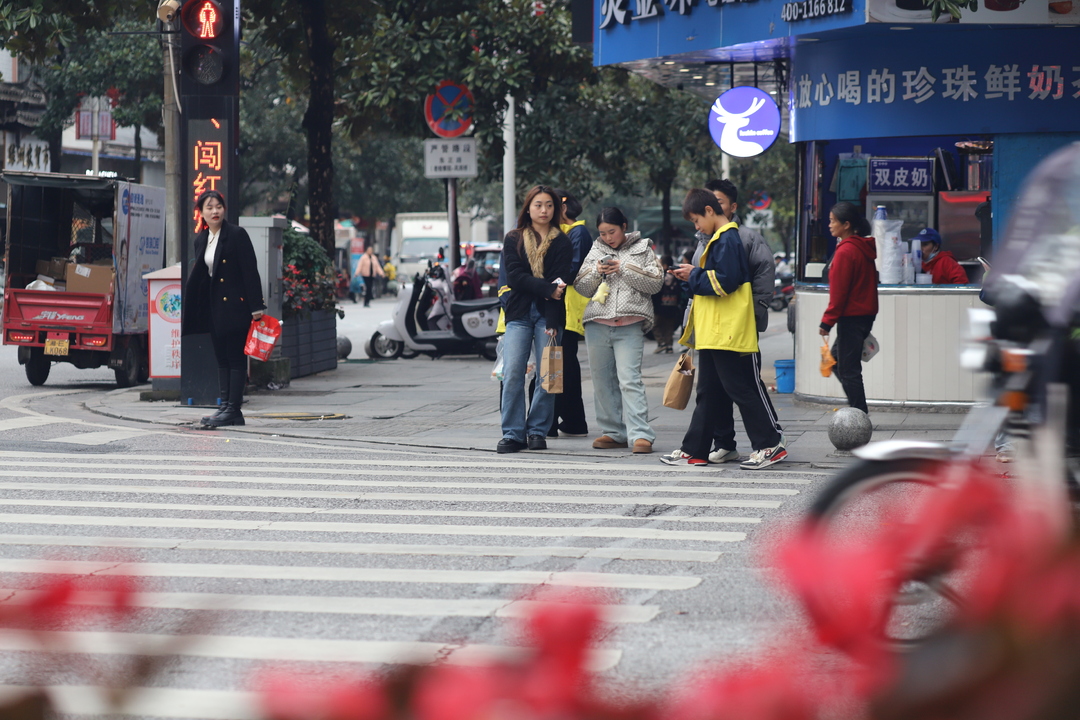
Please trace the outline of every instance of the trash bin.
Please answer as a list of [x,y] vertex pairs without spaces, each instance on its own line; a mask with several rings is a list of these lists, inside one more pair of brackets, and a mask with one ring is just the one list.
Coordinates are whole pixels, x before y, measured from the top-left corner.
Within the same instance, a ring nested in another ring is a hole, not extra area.
[[795,386],[795,363],[794,359],[783,359],[775,361],[776,385],[776,392],[790,394],[794,392]]

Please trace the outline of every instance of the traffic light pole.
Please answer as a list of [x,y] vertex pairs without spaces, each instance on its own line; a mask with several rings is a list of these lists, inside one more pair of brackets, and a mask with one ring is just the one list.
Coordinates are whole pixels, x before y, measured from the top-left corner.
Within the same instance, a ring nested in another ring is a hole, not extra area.
[[164,37],[164,89],[163,120],[165,143],[166,226],[166,266],[171,266],[181,261],[181,244],[185,235],[181,233],[182,220],[185,213],[182,206],[187,194],[183,191],[183,183],[179,152],[180,144],[181,121],[178,90],[177,85],[174,36],[166,33]]
[[[181,198],[179,233],[184,288],[194,261],[194,245],[196,224],[195,201],[206,190],[218,190],[226,200],[226,219],[235,226],[239,220],[239,74],[240,0],[186,0],[180,8],[181,42],[180,86],[182,111],[180,142]],[[217,366],[209,334],[185,335],[181,348],[181,403],[193,406],[213,406],[218,404]]]
[[450,276],[461,264],[461,254],[460,249],[461,243],[458,210],[458,195],[457,178],[448,178],[446,182],[447,188],[449,251],[448,259],[449,263],[448,280],[453,280]]

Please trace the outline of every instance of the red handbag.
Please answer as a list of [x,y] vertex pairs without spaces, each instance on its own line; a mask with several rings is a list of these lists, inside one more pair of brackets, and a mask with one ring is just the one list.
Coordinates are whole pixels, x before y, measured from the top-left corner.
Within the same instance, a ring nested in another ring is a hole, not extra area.
[[244,348],[245,355],[261,361],[266,361],[271,354],[275,344],[281,333],[281,325],[280,321],[270,316],[264,315],[260,319],[252,321]]

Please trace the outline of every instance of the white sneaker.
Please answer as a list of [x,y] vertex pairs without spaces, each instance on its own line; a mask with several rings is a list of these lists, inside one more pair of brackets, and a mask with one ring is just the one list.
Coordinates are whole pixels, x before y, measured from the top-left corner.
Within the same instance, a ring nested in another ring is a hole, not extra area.
[[677,449],[671,453],[660,457],[660,461],[666,464],[671,465],[698,466],[704,466],[708,464],[707,460],[693,458],[680,450],[682,449]]
[[755,451],[751,453],[750,458],[740,464],[740,468],[753,470],[765,468],[781,461],[787,457],[786,448],[781,444],[774,447]]
[[708,459],[710,463],[719,464],[738,461],[740,458],[740,453],[736,450],[726,450],[720,449],[710,453]]

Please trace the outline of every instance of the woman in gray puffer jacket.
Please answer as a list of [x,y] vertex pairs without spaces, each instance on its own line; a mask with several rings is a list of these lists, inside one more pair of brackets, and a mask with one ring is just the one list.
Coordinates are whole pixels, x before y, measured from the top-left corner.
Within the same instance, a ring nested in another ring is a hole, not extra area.
[[592,376],[597,420],[604,433],[593,442],[594,449],[627,448],[632,442],[634,453],[650,453],[656,436],[648,422],[648,404],[641,374],[645,334],[652,328],[654,321],[652,297],[663,284],[663,273],[649,240],[634,232],[627,234],[627,219],[617,207],[607,207],[599,213],[597,224],[600,235],[585,259],[574,283],[576,292],[591,299],[584,311],[584,326]]

